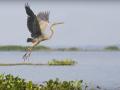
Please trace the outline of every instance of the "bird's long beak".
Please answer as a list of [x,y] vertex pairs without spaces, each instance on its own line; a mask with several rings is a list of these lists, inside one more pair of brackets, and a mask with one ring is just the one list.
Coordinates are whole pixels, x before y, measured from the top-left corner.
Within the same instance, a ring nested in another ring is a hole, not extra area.
[[64,24],[64,22],[55,22],[50,26],[55,26],[60,24]]
[[64,24],[64,22],[57,22],[59,23],[55,23],[58,24]]
[[50,27],[50,28],[52,31],[54,27],[60,24],[65,24],[62,22],[58,22],[56,23],[57,22],[53,23]]

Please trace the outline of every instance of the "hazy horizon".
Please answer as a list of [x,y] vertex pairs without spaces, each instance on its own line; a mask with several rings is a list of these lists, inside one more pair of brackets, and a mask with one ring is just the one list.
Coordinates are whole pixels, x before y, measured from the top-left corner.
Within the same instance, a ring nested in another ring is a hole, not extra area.
[[[73,46],[77,47],[82,46],[92,46],[90,45],[97,46],[117,45],[120,45],[120,2],[118,1],[107,1],[107,0],[100,2],[95,2],[94,0],[90,1],[85,0],[85,3],[84,1],[74,2],[63,2],[65,1],[57,2],[53,2],[29,1],[31,8],[36,14],[40,11],[50,11],[50,22],[59,22],[63,21],[65,25],[60,25],[56,27],[55,33],[51,40],[47,41],[41,43],[41,45],[44,45],[52,47],[56,47],[63,46],[68,47]],[[0,1],[0,13],[1,11],[0,18],[0,26],[1,30],[0,36],[1,40],[0,41],[0,45],[31,45],[27,43],[26,42],[26,38],[30,37],[30,33],[27,29],[26,22],[27,16],[25,11],[24,6],[27,1],[15,2],[7,2]]]

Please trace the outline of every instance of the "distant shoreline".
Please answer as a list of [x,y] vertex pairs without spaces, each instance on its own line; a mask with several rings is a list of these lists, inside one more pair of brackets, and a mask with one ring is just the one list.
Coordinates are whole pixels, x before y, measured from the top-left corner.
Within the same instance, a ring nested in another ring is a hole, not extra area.
[[[99,48],[79,48],[75,47],[61,48],[52,48],[45,46],[38,46],[34,48],[33,51],[86,51],[84,52],[93,51],[120,51],[120,48],[116,46],[110,46]],[[0,46],[0,51],[25,51],[27,47],[31,47],[30,46],[26,46],[12,45],[3,45],[5,46]]]

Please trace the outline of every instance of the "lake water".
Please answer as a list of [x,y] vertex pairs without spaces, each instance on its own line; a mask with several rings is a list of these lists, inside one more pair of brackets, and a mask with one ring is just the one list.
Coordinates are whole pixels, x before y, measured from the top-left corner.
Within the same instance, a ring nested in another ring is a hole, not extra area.
[[[120,87],[120,52],[33,52],[29,62],[36,63],[46,63],[50,60],[55,58],[56,59],[60,59],[69,58],[74,60],[77,61],[77,64],[73,66],[0,66],[0,73],[11,74],[24,78],[27,80],[31,80],[38,83],[51,79],[60,78],[60,80],[83,80],[86,82],[92,84],[90,85],[95,84],[101,86],[110,90],[117,88],[116,90]],[[16,63],[23,62],[22,55],[26,52],[0,52],[0,63]]]

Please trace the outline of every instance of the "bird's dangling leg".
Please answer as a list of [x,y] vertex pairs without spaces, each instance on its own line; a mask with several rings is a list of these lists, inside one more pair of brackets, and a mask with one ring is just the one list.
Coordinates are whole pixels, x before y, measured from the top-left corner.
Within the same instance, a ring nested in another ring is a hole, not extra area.
[[34,43],[33,43],[31,47],[29,48],[27,48],[27,52],[25,53],[23,57],[23,58],[25,62],[28,58],[29,61],[29,58],[32,52],[32,49],[40,42],[38,41]]
[[28,54],[27,59],[28,57],[28,62],[29,60],[30,55],[31,57],[32,50],[33,49],[31,49]]
[[27,52],[23,55],[24,63],[28,58],[28,61],[31,54],[32,48],[33,47],[29,48],[28,47]]
[[29,51],[29,47],[26,51],[27,52],[23,55],[24,63],[27,59],[27,58]]

